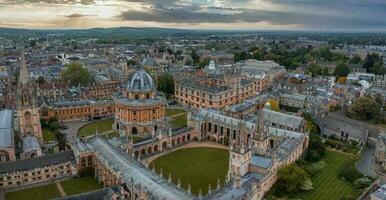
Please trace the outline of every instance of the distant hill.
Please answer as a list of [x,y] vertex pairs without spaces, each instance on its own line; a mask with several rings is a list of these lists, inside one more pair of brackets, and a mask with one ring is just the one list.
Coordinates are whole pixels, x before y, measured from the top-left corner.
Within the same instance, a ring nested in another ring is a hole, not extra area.
[[196,34],[199,32],[192,30],[175,29],[161,28],[152,28],[154,27],[146,28],[122,27],[116,28],[104,28],[82,29],[20,29],[4,28],[0,28],[0,36],[10,36],[31,37],[35,37],[51,35],[55,34],[69,37],[73,37],[102,38],[108,38],[113,37],[117,38],[128,37],[151,37],[170,36],[192,34]]

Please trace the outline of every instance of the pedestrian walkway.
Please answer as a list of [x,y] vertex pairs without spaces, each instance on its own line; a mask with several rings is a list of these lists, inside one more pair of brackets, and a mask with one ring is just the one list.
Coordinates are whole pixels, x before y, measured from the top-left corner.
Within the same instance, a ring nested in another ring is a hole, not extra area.
[[61,195],[61,197],[65,197],[66,195],[66,194],[60,182],[57,182],[56,185]]

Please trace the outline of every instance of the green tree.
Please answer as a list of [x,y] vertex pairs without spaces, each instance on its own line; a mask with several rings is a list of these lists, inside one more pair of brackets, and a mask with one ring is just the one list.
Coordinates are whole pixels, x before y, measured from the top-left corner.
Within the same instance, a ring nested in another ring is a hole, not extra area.
[[44,77],[43,76],[39,76],[37,80],[35,81],[39,84],[43,84],[47,82],[46,81]]
[[283,194],[294,193],[299,192],[303,186],[307,185],[309,180],[309,174],[303,169],[297,165],[295,164],[291,164],[283,168],[278,171],[278,180],[276,184],[276,190],[279,194]]
[[351,58],[349,62],[352,64],[358,64],[362,61],[360,57],[357,55],[355,55],[355,56]]
[[362,177],[362,176],[358,171],[356,168],[356,165],[354,161],[353,160],[351,161],[346,162],[344,166],[344,170],[341,171],[340,176],[345,179],[353,183],[358,179]]
[[343,63],[341,63],[337,65],[334,71],[334,76],[338,78],[341,77],[345,77],[350,73],[350,69],[348,65]]
[[365,59],[363,66],[363,68],[365,68],[367,72],[371,73],[380,74],[385,74],[386,72],[386,68],[384,67],[383,66],[383,62],[382,57],[374,53],[372,54],[368,54]]
[[133,66],[137,64],[138,63],[134,60],[130,60],[132,59],[125,61],[127,62],[127,66]]
[[197,54],[195,50],[192,50],[191,55],[193,62],[194,65],[197,65],[198,64],[200,60],[200,56]]
[[242,51],[238,53],[235,53],[234,56],[234,62],[237,62],[241,60],[245,60],[249,58],[249,56],[247,52],[243,51]]
[[205,59],[199,62],[198,65],[198,69],[202,69],[207,65],[209,65],[210,61],[210,59],[209,58],[205,58]]
[[159,76],[158,77],[158,90],[166,94],[169,96],[174,94],[175,85],[173,76],[167,73],[164,73]]
[[64,82],[68,82],[69,84],[73,86],[82,85],[86,85],[92,82],[93,79],[92,76],[88,70],[84,68],[82,64],[77,62],[75,63],[71,63],[66,66],[60,73],[60,80]]
[[371,120],[377,122],[381,119],[381,116],[380,112],[381,106],[372,98],[367,96],[363,96],[356,99],[353,104],[348,110],[347,115],[352,118],[360,120]]

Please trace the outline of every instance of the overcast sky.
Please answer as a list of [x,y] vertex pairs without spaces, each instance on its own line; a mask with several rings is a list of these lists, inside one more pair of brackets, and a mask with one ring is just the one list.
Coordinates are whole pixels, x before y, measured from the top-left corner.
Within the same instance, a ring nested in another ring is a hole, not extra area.
[[25,28],[78,28],[111,27],[129,26],[134,27],[160,27],[194,29],[236,29],[257,30],[268,29],[297,30],[313,30],[366,31],[386,31],[386,0],[0,0],[0,27]]

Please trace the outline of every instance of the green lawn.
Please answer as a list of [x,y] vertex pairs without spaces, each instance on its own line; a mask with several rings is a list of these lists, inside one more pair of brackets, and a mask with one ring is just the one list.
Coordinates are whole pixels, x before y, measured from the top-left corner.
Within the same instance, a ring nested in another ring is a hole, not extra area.
[[128,136],[129,141],[131,137],[133,137],[133,141],[134,145],[136,143],[138,143],[144,140],[142,139],[144,138],[137,136]]
[[50,184],[48,185],[42,186],[13,192],[6,193],[5,195],[5,199],[8,200],[43,200],[60,197],[60,193],[55,184]]
[[43,128],[42,131],[43,138],[44,142],[47,142],[56,141],[57,139],[55,134],[53,130],[52,132],[52,130],[47,128]]
[[354,189],[352,185],[346,181],[340,179],[339,174],[344,168],[344,163],[354,158],[343,154],[328,150],[327,149],[326,154],[322,160],[325,162],[326,166],[323,170],[312,178],[313,185],[314,189],[310,191],[304,192],[295,196],[297,198],[305,200],[339,200],[343,199],[346,195],[354,193]]
[[187,188],[188,182],[191,185],[192,193],[197,194],[200,188],[203,195],[207,193],[208,186],[210,183],[213,191],[216,187],[218,178],[223,185],[228,168],[229,152],[227,150],[214,148],[206,148],[200,147],[198,148],[181,149],[160,157],[155,160],[148,166],[152,167],[155,166],[157,172],[160,173],[161,167],[163,171],[163,176],[167,179],[170,171],[172,177],[172,181],[176,184],[179,177],[183,188]]
[[61,184],[67,196],[68,195],[72,195],[86,192],[96,190],[102,187],[97,181],[94,177],[90,176],[86,177],[74,178],[61,182]]
[[187,126],[187,114],[184,110],[178,109],[166,109],[166,116],[170,117],[171,119],[170,123],[173,129],[174,128],[181,128]]
[[109,119],[107,120],[100,120],[86,125],[80,128],[79,132],[79,136],[82,137],[83,137],[95,134],[98,129],[98,131],[99,133],[107,131],[112,130],[113,119]]
[[166,109],[166,116],[168,116],[168,117],[183,113],[185,113],[185,111],[180,109]]

